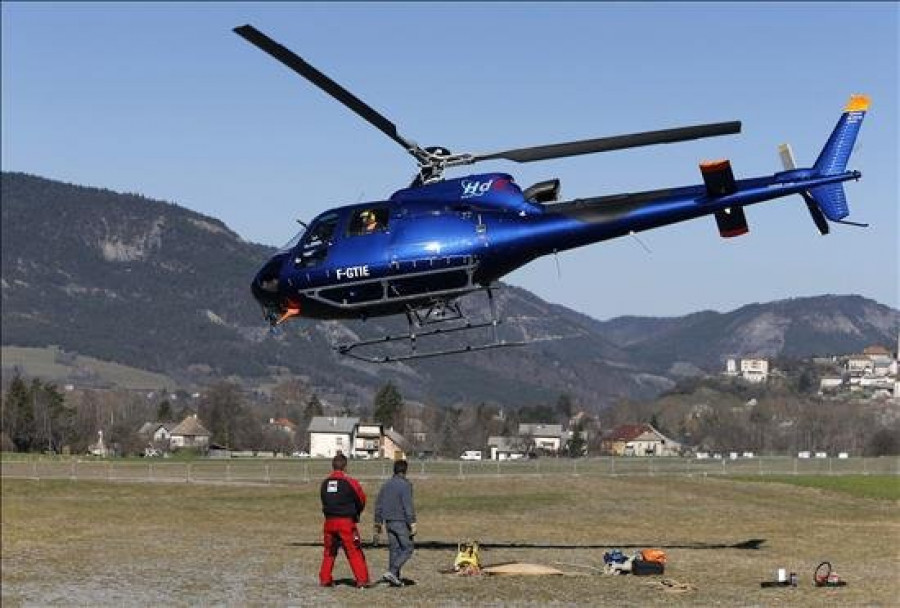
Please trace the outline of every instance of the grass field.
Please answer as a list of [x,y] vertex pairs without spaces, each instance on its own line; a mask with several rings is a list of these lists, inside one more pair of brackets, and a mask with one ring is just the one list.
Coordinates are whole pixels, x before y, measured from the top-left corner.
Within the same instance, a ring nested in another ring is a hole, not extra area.
[[[604,576],[569,564],[601,566],[603,549],[492,548],[483,552],[486,562],[528,561],[589,574],[576,577],[503,577],[459,578],[438,572],[453,565],[454,550],[419,550],[403,573],[418,584],[402,589],[318,588],[316,575],[322,549],[305,545],[319,540],[321,523],[317,483],[272,484],[164,483],[7,479],[2,480],[2,605],[232,605],[405,607],[410,606],[900,606],[900,511],[894,494],[872,499],[840,487],[809,487],[760,479],[661,476],[607,477],[559,473],[548,475],[493,477],[413,476],[420,522],[420,541],[456,541],[467,536],[489,543],[600,545],[604,547],[668,547],[667,576],[697,589],[679,594],[663,591],[656,577]],[[849,586],[837,589],[812,588],[813,568],[828,559]],[[795,589],[760,589],[759,582],[772,579],[779,566],[798,572],[801,585]],[[767,539],[760,550],[689,548],[705,544],[731,544],[753,538]],[[367,554],[373,578],[386,569],[386,549],[369,549]],[[370,511],[360,527],[364,537],[372,535]],[[894,483],[895,477],[872,475],[873,485]],[[349,569],[341,557],[335,576],[349,578]],[[369,479],[363,486],[373,496],[380,482]],[[844,485],[863,489],[865,480],[844,480]]]
[[743,481],[766,483],[783,483],[849,494],[856,497],[900,501],[900,476],[868,475],[843,475],[839,476],[807,475],[790,476],[786,475],[775,475],[766,477],[750,477],[736,478]]

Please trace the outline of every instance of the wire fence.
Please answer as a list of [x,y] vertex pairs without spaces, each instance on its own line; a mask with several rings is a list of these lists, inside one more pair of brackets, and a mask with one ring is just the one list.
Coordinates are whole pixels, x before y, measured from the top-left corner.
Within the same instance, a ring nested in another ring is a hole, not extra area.
[[[709,476],[825,475],[900,475],[900,457],[862,458],[812,458],[768,457],[704,460],[683,458],[635,457],[600,457],[583,459],[547,458],[523,461],[474,461],[428,460],[410,461],[409,476],[414,479],[441,478],[473,478],[495,476],[528,477],[571,475],[576,476],[676,476],[704,477]],[[249,459],[170,461],[163,459],[121,460],[97,460],[70,458],[3,458],[2,478],[48,479],[79,481],[238,484],[279,484],[288,485],[316,483],[330,472],[330,459]],[[348,469],[354,477],[363,480],[387,479],[392,473],[392,463],[387,460],[354,460]]]

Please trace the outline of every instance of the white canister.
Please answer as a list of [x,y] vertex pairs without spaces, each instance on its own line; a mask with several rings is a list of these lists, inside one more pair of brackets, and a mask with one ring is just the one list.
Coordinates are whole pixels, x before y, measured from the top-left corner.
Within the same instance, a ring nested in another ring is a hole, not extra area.
[[787,572],[785,568],[779,568],[777,571],[777,581],[781,583],[786,582],[787,580]]

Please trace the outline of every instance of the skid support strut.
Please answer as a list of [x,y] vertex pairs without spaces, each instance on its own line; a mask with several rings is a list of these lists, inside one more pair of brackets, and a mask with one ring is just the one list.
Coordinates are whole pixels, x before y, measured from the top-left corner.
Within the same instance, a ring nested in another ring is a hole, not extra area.
[[[495,287],[484,287],[489,303],[490,319],[474,322],[465,315],[458,300],[437,299],[427,305],[421,306],[407,305],[405,312],[409,329],[406,334],[389,335],[378,338],[347,343],[335,347],[339,353],[359,360],[376,363],[394,362],[524,345],[533,341],[507,341],[501,339],[499,331],[500,320],[494,295]],[[448,345],[430,350],[419,350],[419,346],[426,338],[438,343],[452,341],[453,335],[467,339],[486,327],[491,329],[491,339],[460,345]],[[392,344],[405,344],[407,349],[396,352],[384,352]]]

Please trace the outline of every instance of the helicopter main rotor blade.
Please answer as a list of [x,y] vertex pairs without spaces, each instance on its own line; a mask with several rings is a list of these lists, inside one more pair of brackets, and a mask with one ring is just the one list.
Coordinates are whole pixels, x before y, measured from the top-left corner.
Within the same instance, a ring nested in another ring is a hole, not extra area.
[[681,142],[695,139],[740,133],[741,121],[732,121],[637,133],[524,148],[513,149],[499,152],[471,155],[470,163],[492,159],[506,159],[521,163],[587,154],[659,144]]
[[248,24],[233,28],[234,32],[255,46],[264,51],[339,101],[400,145],[417,159],[421,161],[427,158],[428,154],[417,145],[401,136],[397,130],[396,125],[296,54],[267,36],[252,26]]

